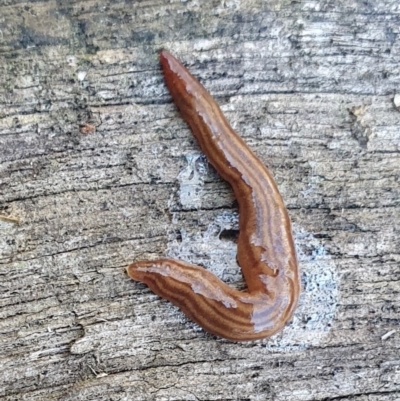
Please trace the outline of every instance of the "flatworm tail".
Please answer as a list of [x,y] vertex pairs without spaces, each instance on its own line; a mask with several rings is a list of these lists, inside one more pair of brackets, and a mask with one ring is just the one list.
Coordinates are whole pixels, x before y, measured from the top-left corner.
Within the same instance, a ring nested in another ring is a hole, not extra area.
[[300,289],[298,267],[289,216],[277,187],[269,171],[230,126],[214,99],[177,59],[167,52],[162,50],[160,57],[167,86],[184,120],[188,123],[202,150],[220,175],[231,184],[239,204],[239,219],[238,258],[247,286],[247,291],[239,291],[230,287],[204,268],[179,261],[168,259],[138,262],[128,266],[128,274],[132,279],[146,283],[155,293],[176,305],[192,320],[209,332],[227,339],[238,341],[256,340],[270,336],[280,330],[290,319],[296,307]]

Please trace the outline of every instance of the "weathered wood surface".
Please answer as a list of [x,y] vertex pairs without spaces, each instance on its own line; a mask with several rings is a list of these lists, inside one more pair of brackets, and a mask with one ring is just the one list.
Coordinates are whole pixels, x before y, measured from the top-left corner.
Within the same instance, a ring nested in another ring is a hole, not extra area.
[[[398,0],[368,1],[119,1],[37,1],[1,0],[0,11],[0,215],[20,219],[20,223],[0,218],[0,400],[15,400],[381,400],[400,400],[400,201],[400,113],[396,106],[400,89],[400,4]],[[179,57],[218,99],[229,120],[273,172],[293,219],[303,275],[304,294],[292,324],[273,340],[239,344],[212,337],[190,323],[179,311],[150,292],[145,286],[128,280],[124,268],[134,260],[171,255],[204,264],[234,285],[241,286],[239,270],[234,266],[236,217],[231,190],[204,161],[191,134],[169,99],[158,63],[158,51],[164,47]],[[92,124],[96,132],[84,133]]]

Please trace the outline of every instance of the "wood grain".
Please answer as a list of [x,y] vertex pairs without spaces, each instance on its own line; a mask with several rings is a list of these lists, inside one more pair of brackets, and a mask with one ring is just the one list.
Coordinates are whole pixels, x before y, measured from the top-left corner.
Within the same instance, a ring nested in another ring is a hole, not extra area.
[[[319,400],[398,401],[400,388],[399,373],[400,189],[400,114],[392,102],[400,83],[399,1],[365,1],[185,1],[112,2],[108,0],[63,2],[4,0],[0,6],[0,214],[21,219],[19,225],[0,221],[0,400],[135,400],[146,401],[187,400],[314,401]],[[134,260],[153,259],[177,249],[176,256],[195,264],[203,264],[230,285],[242,289],[238,269],[217,270],[220,258],[234,265],[236,221],[213,228],[224,216],[235,216],[234,197],[228,185],[212,170],[197,164],[192,176],[200,175],[199,206],[181,205],[179,173],[188,167],[187,156],[200,151],[190,131],[177,115],[162,77],[157,54],[164,47],[177,55],[218,101],[228,120],[274,175],[292,219],[302,273],[309,265],[310,275],[302,275],[303,293],[328,286],[324,269],[326,258],[337,272],[339,295],[330,325],[319,326],[327,312],[312,309],[321,303],[320,297],[305,305],[302,296],[292,324],[270,340],[248,343],[233,343],[197,330],[178,309],[154,295],[145,285],[133,283],[124,270]],[[97,131],[87,136],[78,130],[83,123],[95,126]]]

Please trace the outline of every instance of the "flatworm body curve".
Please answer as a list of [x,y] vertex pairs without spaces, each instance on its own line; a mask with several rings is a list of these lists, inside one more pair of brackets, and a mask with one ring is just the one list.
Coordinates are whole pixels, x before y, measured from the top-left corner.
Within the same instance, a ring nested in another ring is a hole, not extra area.
[[152,291],[176,305],[191,319],[207,331],[221,337],[235,341],[255,340],[269,337],[281,329],[290,319],[297,305],[300,289],[298,266],[290,221],[285,205],[270,172],[230,126],[215,100],[176,58],[166,51],[162,51],[160,57],[167,86],[180,113],[191,129],[207,158],[221,176],[231,184],[239,206],[239,217],[238,260],[247,285],[247,292],[233,289],[213,274],[202,267],[170,259],[137,262],[130,265],[127,271],[132,279],[147,284]]

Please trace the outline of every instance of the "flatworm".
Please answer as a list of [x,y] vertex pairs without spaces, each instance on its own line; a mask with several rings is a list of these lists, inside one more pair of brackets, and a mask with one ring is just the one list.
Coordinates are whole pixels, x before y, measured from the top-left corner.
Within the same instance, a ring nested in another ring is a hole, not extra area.
[[217,171],[232,187],[239,205],[239,231],[237,258],[247,285],[247,291],[240,291],[232,288],[204,268],[181,261],[166,259],[151,261],[141,261],[131,264],[126,271],[132,279],[147,284],[153,292],[170,301],[205,330],[218,336],[235,341],[255,340],[269,337],[284,327],[291,317],[296,307],[300,291],[299,273],[290,220],[281,196],[270,172],[230,126],[215,100],[176,58],[166,51],[162,51],[160,57],[167,86],[180,113],[191,129],[205,155]]

